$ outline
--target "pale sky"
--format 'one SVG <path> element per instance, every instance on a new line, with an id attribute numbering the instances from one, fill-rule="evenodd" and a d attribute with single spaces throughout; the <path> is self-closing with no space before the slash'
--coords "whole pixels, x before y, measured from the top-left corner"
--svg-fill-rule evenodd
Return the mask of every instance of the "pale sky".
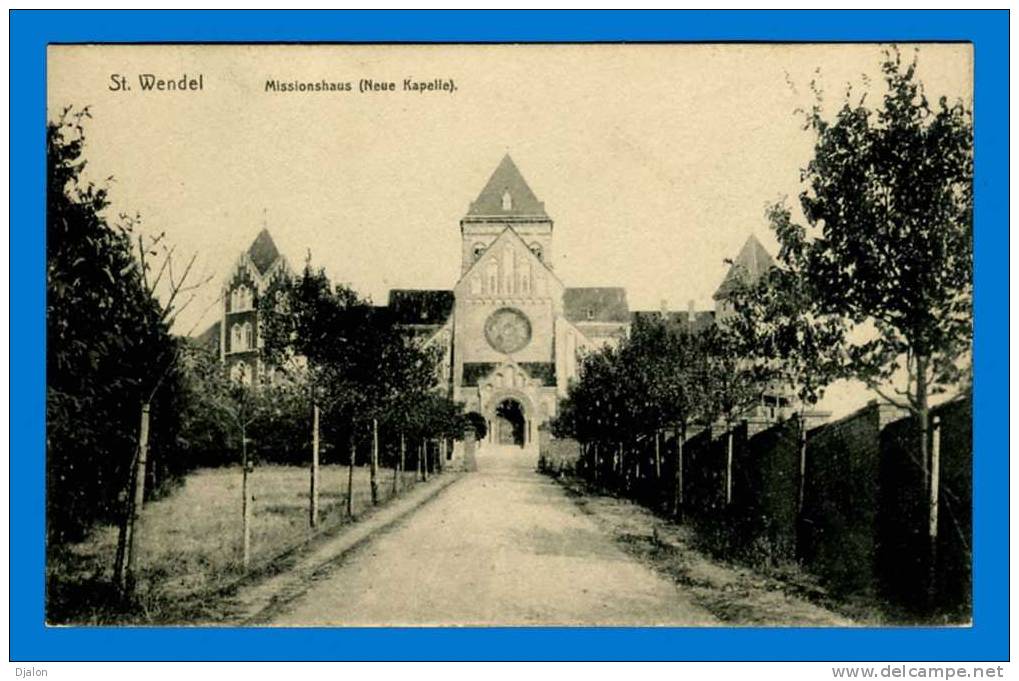
<path id="1" fill-rule="evenodd" d="M 731 258 L 752 232 L 774 253 L 777 246 L 762 215 L 766 204 L 786 195 L 795 203 L 800 169 L 810 158 L 812 139 L 793 110 L 812 102 L 807 84 L 816 76 L 833 106 L 849 82 L 860 84 L 865 73 L 879 92 L 880 45 L 552 45 L 546 46 L 53 46 L 49 48 L 49 105 L 51 116 L 66 104 L 91 106 L 86 152 L 91 178 L 116 177 L 111 190 L 113 212 L 140 212 L 147 233 L 164 232 L 180 253 L 198 252 L 198 271 L 216 276 L 179 322 L 177 331 L 203 330 L 216 319 L 214 309 L 199 317 L 216 297 L 228 268 L 266 222 L 277 244 L 294 267 L 300 267 L 308 249 L 334 280 L 348 282 L 380 304 L 390 288 L 453 288 L 460 270 L 459 223 L 505 152 L 510 154 L 555 223 L 554 269 L 567 286 L 625 286 L 631 309 L 685 308 L 689 299 L 706 310 Z M 940 95 L 972 101 L 972 52 L 969 45 L 920 45 L 919 77 L 934 102 Z M 352 82 L 353 93 L 265 92 L 267 79 Z M 203 74 L 203 90 L 196 92 L 141 92 L 137 76 L 146 72 L 170 79 Z M 404 80 L 453 79 L 457 91 L 424 93 L 402 91 Z M 361 77 L 396 82 L 396 92 L 359 93 Z M 131 91 L 110 92 L 111 74 L 124 74 Z"/>

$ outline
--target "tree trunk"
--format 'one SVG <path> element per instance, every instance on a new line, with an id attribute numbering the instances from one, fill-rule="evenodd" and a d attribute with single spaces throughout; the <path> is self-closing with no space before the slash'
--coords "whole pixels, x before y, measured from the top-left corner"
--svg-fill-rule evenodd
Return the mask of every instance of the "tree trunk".
<path id="1" fill-rule="evenodd" d="M 133 501 L 134 477 L 138 453 L 136 447 L 135 452 L 127 472 L 126 490 L 122 498 L 122 513 L 119 525 L 118 540 L 114 565 L 113 579 L 115 588 L 120 595 L 124 596 L 125 584 L 125 571 L 126 547 L 130 530 Z"/>
<path id="2" fill-rule="evenodd" d="M 420 458 L 422 462 L 422 481 L 427 481 L 429 473 L 428 448 L 427 443 L 427 439 L 423 439 L 420 445 Z"/>
<path id="3" fill-rule="evenodd" d="M 251 523 L 252 507 L 249 486 L 249 463 L 247 450 L 246 427 L 242 423 L 241 428 L 242 460 L 242 564 L 245 572 L 249 570 L 251 554 Z"/>
<path id="4" fill-rule="evenodd" d="M 419 481 L 423 481 L 425 478 L 425 476 L 422 457 L 421 444 L 419 443 L 416 449 L 416 459 L 417 477 Z"/>
<path id="5" fill-rule="evenodd" d="M 613 449 L 612 460 L 612 472 L 614 484 L 617 490 L 621 487 L 620 460 L 621 445 L 618 441 Z"/>
<path id="6" fill-rule="evenodd" d="M 681 515 L 684 502 L 684 448 L 686 436 L 686 430 L 685 425 L 681 425 L 676 428 L 676 442 L 677 454 L 676 459 L 675 482 L 673 505 L 673 511 L 676 518 Z"/>
<path id="7" fill-rule="evenodd" d="M 939 511 L 940 460 L 940 418 L 936 416 L 932 420 L 931 475 L 929 506 L 929 523 L 928 532 L 930 547 L 930 561 L 928 582 L 931 601 L 933 606 L 937 592 L 937 554 Z"/>
<path id="8" fill-rule="evenodd" d="M 660 440 L 660 431 L 656 429 L 654 440 L 654 456 L 655 474 L 656 480 L 661 480 L 661 463 Z"/>
<path id="9" fill-rule="evenodd" d="M 805 416 L 802 410 L 801 411 L 799 422 L 799 478 L 798 501 L 798 511 L 802 512 L 804 505 L 806 477 L 807 449 L 807 432 Z"/>
<path id="10" fill-rule="evenodd" d="M 933 601 L 936 589 L 937 540 L 936 529 L 931 533 L 930 528 L 936 526 L 937 518 L 938 476 L 935 471 L 935 463 L 929 453 L 928 440 L 929 409 L 928 400 L 927 371 L 929 357 L 922 353 L 916 353 L 916 386 L 915 401 L 918 436 L 919 458 L 924 467 L 925 484 L 928 500 L 928 566 L 929 572 L 927 588 L 929 600 Z"/>
<path id="11" fill-rule="evenodd" d="M 731 423 L 727 422 L 727 439 L 726 462 L 725 487 L 725 503 L 728 507 L 732 500 L 733 455 L 733 435 Z"/>
<path id="12" fill-rule="evenodd" d="M 125 516 L 122 559 L 119 565 L 115 567 L 115 583 L 123 596 L 130 596 L 133 592 L 135 584 L 137 559 L 136 537 L 144 502 L 150 413 L 150 405 L 147 401 L 141 405 L 140 425 L 137 452 L 134 462 L 127 512 Z"/>
<path id="13" fill-rule="evenodd" d="M 400 479 L 404 467 L 405 459 L 405 438 L 403 432 L 400 433 L 399 458 L 394 467 L 393 486 L 393 494 L 394 496 L 400 492 Z"/>
<path id="14" fill-rule="evenodd" d="M 310 471 L 309 514 L 310 527 L 314 528 L 318 526 L 319 504 L 319 454 L 320 450 L 319 431 L 319 422 L 320 414 L 318 405 L 313 405 L 312 444 L 312 454 Z"/>
<path id="15" fill-rule="evenodd" d="M 596 441 L 592 445 L 593 473 L 593 479 L 596 484 L 598 481 L 599 475 L 598 446 Z"/>
<path id="16" fill-rule="evenodd" d="M 447 439 L 444 435 L 440 440 L 437 461 L 437 472 L 441 474 L 445 462 L 448 443 Z"/>
<path id="17" fill-rule="evenodd" d="M 372 423 L 372 446 L 370 464 L 370 477 L 371 499 L 373 505 L 379 504 L 378 476 L 378 460 L 379 454 L 378 425 L 377 419 L 373 418 Z"/>
<path id="18" fill-rule="evenodd" d="M 350 446 L 348 472 L 346 507 L 347 517 L 353 517 L 353 481 L 356 456 L 356 442 L 354 434 L 350 435 Z"/>
<path id="19" fill-rule="evenodd" d="M 641 483 L 641 460 L 645 455 L 643 448 L 636 442 L 634 444 L 634 448 L 633 475 L 634 487 L 639 490 Z"/>

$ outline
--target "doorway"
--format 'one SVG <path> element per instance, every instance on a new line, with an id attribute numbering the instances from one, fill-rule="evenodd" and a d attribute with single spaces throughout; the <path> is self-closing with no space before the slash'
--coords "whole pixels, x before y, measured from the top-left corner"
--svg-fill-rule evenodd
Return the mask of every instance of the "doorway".
<path id="1" fill-rule="evenodd" d="M 508 398 L 498 404 L 495 411 L 495 439 L 498 444 L 525 447 L 526 419 L 522 405 L 516 399 Z"/>

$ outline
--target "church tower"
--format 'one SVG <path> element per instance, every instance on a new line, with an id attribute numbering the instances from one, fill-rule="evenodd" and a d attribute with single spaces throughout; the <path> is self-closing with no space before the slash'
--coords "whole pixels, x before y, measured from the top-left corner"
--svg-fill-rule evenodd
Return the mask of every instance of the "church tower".
<path id="1" fill-rule="evenodd" d="M 258 301 L 270 286 L 289 271 L 285 258 L 280 254 L 267 228 L 263 228 L 247 250 L 241 253 L 223 284 L 219 342 L 220 358 L 228 366 L 231 377 L 246 383 L 257 381 L 264 368 L 260 355 L 262 343 L 258 314 Z"/>
<path id="2" fill-rule="evenodd" d="M 553 222 L 545 211 L 543 203 L 539 201 L 508 154 L 502 160 L 475 201 L 471 202 L 467 215 L 461 220 L 462 246 L 462 275 L 480 258 L 485 251 L 507 227 L 511 227 L 524 240 L 528 247 L 546 266 L 551 267 L 551 255 Z"/>
<path id="3" fill-rule="evenodd" d="M 735 310 L 730 299 L 733 289 L 741 282 L 746 285 L 753 285 L 775 265 L 775 261 L 756 237 L 752 233 L 746 241 L 730 267 L 724 279 L 713 295 L 716 309 L 716 321 L 723 323 L 734 314 Z"/>
<path id="4" fill-rule="evenodd" d="M 504 157 L 460 222 L 462 237 L 462 273 L 454 289 L 455 306 L 451 324 L 453 397 L 484 417 L 489 425 L 489 440 L 506 444 L 528 445 L 536 441 L 538 426 L 554 416 L 557 402 L 556 327 L 561 316 L 563 287 L 550 267 L 553 222 L 508 155 Z"/>

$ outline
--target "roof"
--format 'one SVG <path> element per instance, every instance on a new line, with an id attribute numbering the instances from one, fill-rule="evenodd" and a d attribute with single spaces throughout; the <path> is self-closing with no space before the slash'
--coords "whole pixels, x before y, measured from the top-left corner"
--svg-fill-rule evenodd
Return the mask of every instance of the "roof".
<path id="1" fill-rule="evenodd" d="M 388 308 L 396 322 L 402 324 L 442 324 L 447 320 L 452 312 L 454 304 L 454 294 L 452 290 L 434 290 L 394 289 L 389 292 Z"/>
<path id="2" fill-rule="evenodd" d="M 212 324 L 203 332 L 197 336 L 192 338 L 191 341 L 198 346 L 218 352 L 220 341 L 220 330 L 221 322 L 218 320 Z"/>
<path id="3" fill-rule="evenodd" d="M 625 288 L 619 287 L 584 287 L 582 288 L 565 288 L 563 296 L 564 315 L 570 322 L 616 322 L 625 323 L 630 321 L 630 315 Z"/>
<path id="4" fill-rule="evenodd" d="M 767 252 L 755 236 L 751 235 L 744 244 L 739 254 L 733 262 L 726 276 L 712 297 L 716 300 L 728 297 L 737 282 L 741 277 L 748 284 L 753 283 L 775 266 L 775 262 L 771 255 Z"/>
<path id="5" fill-rule="evenodd" d="M 261 275 L 264 275 L 280 256 L 280 254 L 268 230 L 264 227 L 259 233 L 256 238 L 247 251 L 251 260 Z"/>
<path id="6" fill-rule="evenodd" d="M 700 332 L 714 324 L 715 313 L 712 309 L 705 311 L 695 311 L 692 331 L 696 333 Z M 670 312 L 672 311 L 663 313 L 665 318 L 668 326 L 673 327 L 678 327 L 686 330 L 690 329 L 689 320 L 691 315 L 686 311 Z M 642 318 L 647 319 L 663 317 L 662 311 L 633 311 L 631 320 L 635 322 Z"/>
<path id="7" fill-rule="evenodd" d="M 539 201 L 526 182 L 508 153 L 502 160 L 475 201 L 471 203 L 467 217 L 476 216 L 523 217 L 548 219 L 543 203 Z M 502 200 L 508 195 L 507 205 Z"/>

